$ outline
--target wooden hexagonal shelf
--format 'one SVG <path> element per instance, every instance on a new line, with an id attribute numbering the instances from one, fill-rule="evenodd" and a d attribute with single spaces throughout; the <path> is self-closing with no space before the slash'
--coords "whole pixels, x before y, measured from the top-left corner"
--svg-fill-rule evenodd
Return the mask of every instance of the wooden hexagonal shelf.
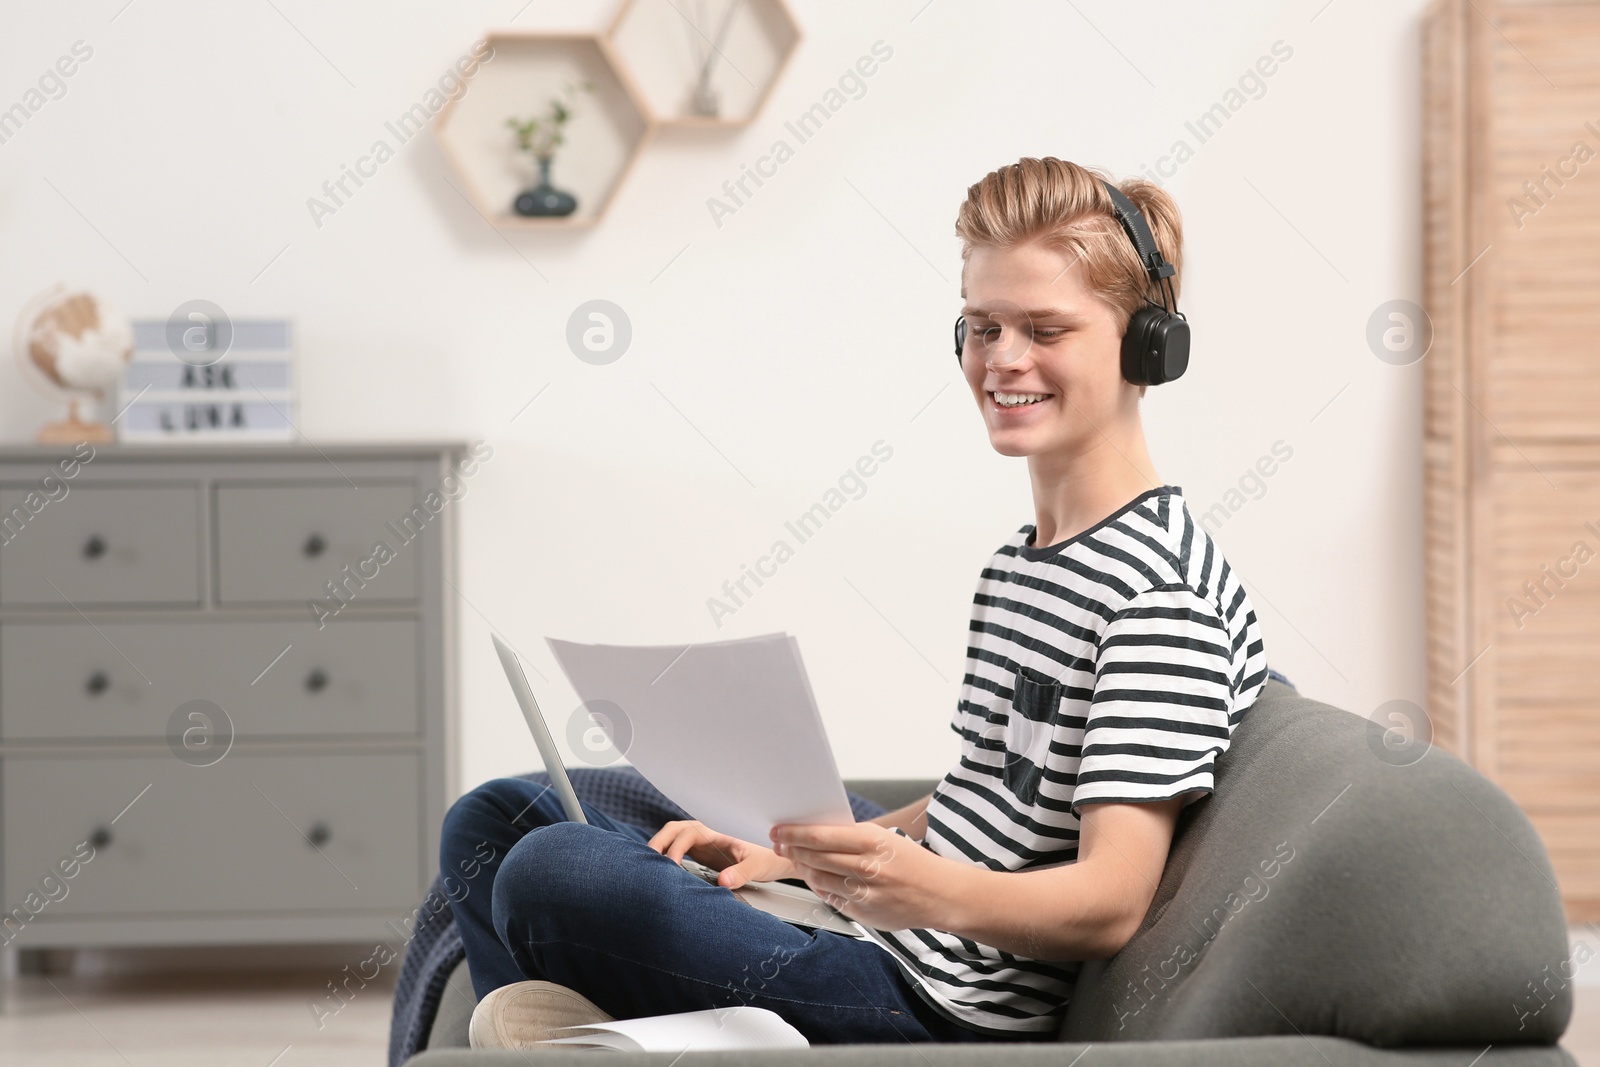
<path id="1" fill-rule="evenodd" d="M 799 26 L 784 0 L 626 0 L 605 35 L 613 53 L 627 68 L 658 125 L 670 127 L 735 127 L 747 125 L 757 117 L 802 38 Z"/>
<path id="2" fill-rule="evenodd" d="M 493 49 L 465 90 L 450 100 L 434 119 L 433 128 L 438 144 L 478 211 L 497 226 L 537 228 L 589 226 L 600 220 L 657 125 L 627 73 L 620 69 L 605 40 L 598 34 L 501 30 L 484 35 Z M 594 90 L 577 95 L 551 168 L 551 185 L 577 197 L 576 210 L 565 216 L 533 217 L 516 214 L 512 205 L 520 193 L 538 184 L 538 164 L 517 146 L 516 134 L 505 122 L 542 113 L 567 85 L 588 81 Z"/>

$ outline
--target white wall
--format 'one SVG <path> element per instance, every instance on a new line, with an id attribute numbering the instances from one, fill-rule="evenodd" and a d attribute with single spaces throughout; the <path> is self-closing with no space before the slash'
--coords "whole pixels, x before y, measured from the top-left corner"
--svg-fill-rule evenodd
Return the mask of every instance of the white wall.
<path id="1" fill-rule="evenodd" d="M 1017 156 L 1053 154 L 1127 174 L 1151 165 L 1279 39 L 1294 54 L 1167 183 L 1186 215 L 1186 309 L 1196 332 L 1193 366 L 1181 382 L 1149 392 L 1145 421 L 1158 473 L 1208 508 L 1281 438 L 1294 455 L 1217 534 L 1261 616 L 1270 662 L 1311 695 L 1365 714 L 1394 697 L 1423 702 L 1419 365 L 1391 367 L 1366 347 L 1366 319 L 1380 302 L 1419 296 L 1418 1 L 1188 2 L 795 2 L 805 40 L 760 120 L 725 136 L 662 131 L 594 231 L 497 234 L 453 190 L 435 141 L 417 137 L 319 229 L 305 203 L 489 27 L 603 27 L 614 3 L 206 3 L 196 0 L 115 0 L 50 6 L 4 0 L 0 17 L 0 108 L 11 105 L 78 39 L 94 56 L 0 151 L 0 322 L 55 280 L 84 286 L 145 317 L 203 297 L 238 315 L 290 315 L 298 324 L 302 429 L 313 442 L 483 437 L 496 451 L 461 504 L 463 785 L 538 764 L 486 640 L 491 623 L 534 660 L 536 687 L 560 718 L 577 704 L 541 638 L 666 643 L 787 630 L 797 635 L 845 775 L 939 775 L 956 755 L 947 721 L 961 675 L 968 610 L 979 567 L 1032 514 L 1024 462 L 994 455 L 949 351 L 959 297 L 954 215 L 968 184 Z M 894 455 L 830 524 L 719 630 L 705 603 L 880 438 Z M 894 50 L 867 87 L 720 229 L 705 204 L 880 38 Z M 635 327 L 632 350 L 610 367 L 580 363 L 563 343 L 569 311 L 595 296 L 621 304 Z M 22 387 L 10 359 L 0 361 L 0 438 L 24 442 L 54 409 Z"/>

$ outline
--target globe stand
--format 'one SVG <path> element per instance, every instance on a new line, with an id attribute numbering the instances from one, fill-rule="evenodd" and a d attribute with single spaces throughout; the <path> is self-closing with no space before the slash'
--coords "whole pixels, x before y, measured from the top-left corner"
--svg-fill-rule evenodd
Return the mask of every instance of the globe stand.
<path id="1" fill-rule="evenodd" d="M 69 410 L 67 418 L 61 421 L 47 424 L 39 430 L 35 440 L 40 444 L 73 444 L 84 442 L 99 444 L 108 444 L 114 441 L 113 427 L 104 423 L 82 421 L 79 417 L 79 402 L 75 399 L 69 401 Z"/>

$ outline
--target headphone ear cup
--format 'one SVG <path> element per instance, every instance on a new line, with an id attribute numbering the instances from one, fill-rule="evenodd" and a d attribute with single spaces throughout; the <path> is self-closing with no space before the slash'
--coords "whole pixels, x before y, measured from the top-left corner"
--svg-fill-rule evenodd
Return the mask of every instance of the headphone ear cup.
<path id="1" fill-rule="evenodd" d="M 1179 378 L 1187 368 L 1190 345 L 1190 332 L 1186 320 L 1156 305 L 1145 305 L 1131 315 L 1123 340 L 1121 357 L 1124 378 L 1135 385 L 1158 385 Z"/>
<path id="2" fill-rule="evenodd" d="M 964 316 L 958 316 L 954 326 L 955 352 L 959 366 L 962 361 L 967 330 L 967 323 Z"/>

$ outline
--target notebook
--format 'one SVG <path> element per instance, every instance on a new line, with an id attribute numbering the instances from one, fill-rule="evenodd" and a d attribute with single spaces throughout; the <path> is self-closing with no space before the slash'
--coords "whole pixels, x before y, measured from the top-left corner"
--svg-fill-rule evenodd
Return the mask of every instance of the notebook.
<path id="1" fill-rule="evenodd" d="M 553 1032 L 564 1036 L 548 1038 L 540 1045 L 565 1045 L 579 1048 L 676 1053 L 724 1049 L 772 1049 L 809 1047 L 809 1043 L 800 1032 L 772 1011 L 748 1005 L 737 1006 L 560 1028 Z"/>

